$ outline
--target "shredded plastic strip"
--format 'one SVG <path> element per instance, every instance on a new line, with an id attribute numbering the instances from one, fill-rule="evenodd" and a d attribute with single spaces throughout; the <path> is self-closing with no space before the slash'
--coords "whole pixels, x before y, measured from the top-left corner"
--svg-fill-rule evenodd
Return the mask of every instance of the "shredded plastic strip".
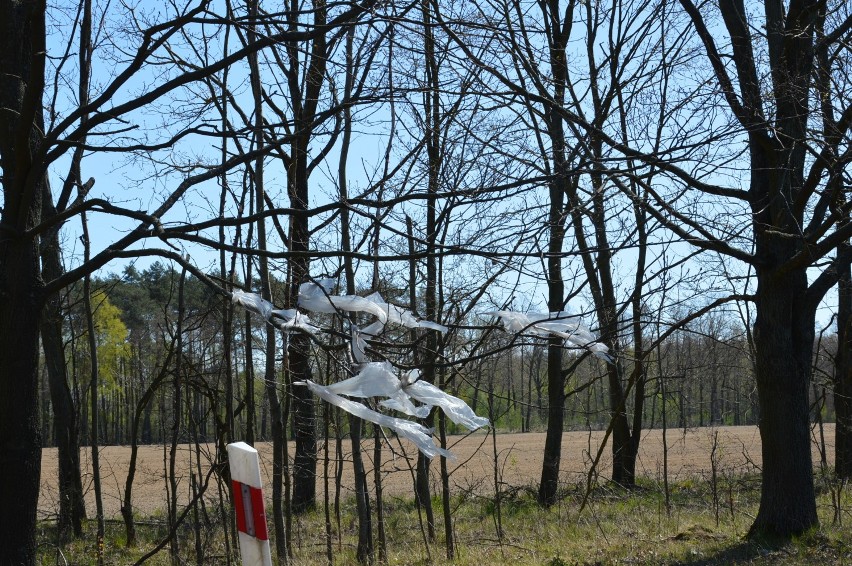
<path id="1" fill-rule="evenodd" d="M 597 337 L 586 327 L 582 325 L 579 318 L 564 311 L 549 313 L 525 313 L 501 310 L 481 313 L 485 316 L 495 316 L 501 319 L 504 329 L 508 332 L 516 334 L 521 333 L 540 336 L 546 336 L 550 334 L 561 337 L 567 344 L 574 347 L 587 349 L 595 356 L 611 363 L 612 359 L 608 354 L 607 346 L 597 341 Z"/>
<path id="2" fill-rule="evenodd" d="M 305 385 L 315 394 L 327 402 L 340 408 L 358 417 L 391 430 L 400 436 L 413 442 L 424 455 L 430 458 L 440 455 L 452 460 L 456 459 L 450 451 L 440 448 L 434 444 L 430 430 L 415 422 L 393 417 L 376 412 L 362 404 L 345 398 L 332 392 L 326 387 L 308 380 L 301 382 L 296 382 L 297 385 Z"/>
<path id="3" fill-rule="evenodd" d="M 235 289 L 232 293 L 232 302 L 241 306 L 251 312 L 258 314 L 265 320 L 280 330 L 289 331 L 302 330 L 314 334 L 319 330 L 313 325 L 308 317 L 294 309 L 274 309 L 274 305 L 257 294 Z"/>
<path id="4" fill-rule="evenodd" d="M 378 292 L 365 297 L 350 295 L 341 296 L 327 294 L 331 287 L 328 280 L 323 280 L 319 283 L 309 282 L 300 285 L 298 301 L 299 307 L 314 312 L 332 314 L 339 311 L 352 312 L 361 312 L 372 314 L 383 324 L 391 323 L 411 328 L 426 328 L 444 332 L 448 330 L 446 326 L 430 321 L 418 319 L 414 314 L 403 308 L 385 301 Z"/>

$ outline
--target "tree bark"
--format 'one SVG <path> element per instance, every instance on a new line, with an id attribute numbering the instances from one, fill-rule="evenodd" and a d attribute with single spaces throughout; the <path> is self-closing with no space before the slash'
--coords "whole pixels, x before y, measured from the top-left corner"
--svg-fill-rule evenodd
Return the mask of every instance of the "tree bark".
<path id="1" fill-rule="evenodd" d="M 34 315 L 41 310 L 40 290 L 41 284 L 35 247 L 32 242 L 8 241 L 2 245 L 2 265 L 0 269 L 0 335 L 4 336 L 0 344 L 0 565 L 35 564 L 36 514 L 41 464 L 41 437 L 38 420 L 38 316 Z"/>
<path id="2" fill-rule="evenodd" d="M 309 361 L 310 342 L 308 337 L 300 332 L 291 336 L 288 357 L 291 380 L 293 424 L 295 443 L 295 453 L 293 467 L 293 489 L 292 510 L 298 513 L 312 509 L 316 503 L 316 452 L 315 409 L 313 396 L 307 386 L 292 383 L 311 379 L 312 373 Z M 307 256 L 309 237 L 307 217 L 304 213 L 307 209 L 308 184 L 306 179 L 307 159 L 304 149 L 296 148 L 293 161 L 295 170 L 291 178 L 291 207 L 299 211 L 291 216 L 291 250 L 296 253 L 290 263 L 291 282 L 290 303 L 294 308 L 297 303 L 299 285 L 309 278 L 309 261 Z"/>
<path id="3" fill-rule="evenodd" d="M 559 473 L 561 458 L 561 447 L 563 431 L 564 381 L 561 369 L 562 353 L 561 340 L 557 337 L 551 337 L 548 352 L 548 368 L 547 372 L 548 384 L 548 398 L 547 423 L 544 453 L 538 496 L 539 504 L 546 506 L 554 505 L 558 500 L 558 493 Z"/>
<path id="4" fill-rule="evenodd" d="M 2 167 L 4 204 L 0 221 L 0 330 L 0 488 L 0 565 L 35 564 L 36 542 L 36 518 L 41 462 L 41 437 L 38 419 L 38 371 L 39 314 L 43 306 L 43 283 L 39 270 L 37 242 L 23 232 L 40 222 L 42 194 L 38 186 L 41 176 L 31 174 L 32 150 L 31 138 L 35 116 L 42 111 L 41 98 L 44 89 L 45 7 L 43 2 L 0 2 L 0 30 L 3 40 L 0 56 L 0 107 L 0 162 Z"/>
<path id="5" fill-rule="evenodd" d="M 805 274 L 801 273 L 797 283 L 791 284 L 778 282 L 774 285 L 759 282 L 757 317 L 754 325 L 758 393 L 760 412 L 760 432 L 762 444 L 762 487 L 759 511 L 750 531 L 750 536 L 779 536 L 784 538 L 801 533 L 818 524 L 816 509 L 811 452 L 808 394 L 814 333 L 814 318 L 812 313 L 803 313 L 797 306 L 799 292 L 806 284 Z"/>
<path id="6" fill-rule="evenodd" d="M 300 53 L 295 42 L 287 46 L 288 53 L 291 103 L 294 108 L 295 135 L 286 161 L 290 205 L 292 210 L 290 229 L 290 251 L 294 253 L 289 261 L 290 283 L 289 303 L 294 309 L 297 305 L 299 285 L 310 278 L 309 240 L 310 234 L 307 212 L 309 208 L 309 147 L 315 126 L 314 121 L 325 79 L 328 51 L 327 37 L 319 33 L 313 40 L 306 72 L 301 81 L 298 73 Z M 293 468 L 293 491 L 292 510 L 298 513 L 314 508 L 316 504 L 316 464 L 317 460 L 315 410 L 313 396 L 307 386 L 292 383 L 311 379 L 312 373 L 309 361 L 310 341 L 306 334 L 293 334 L 288 352 L 292 396 L 293 426 L 296 447 Z M 313 4 L 313 25 L 322 30 L 327 22 L 327 8 L 324 0 L 315 0 Z"/>
<path id="7" fill-rule="evenodd" d="M 808 283 L 808 268 L 828 252 L 817 250 L 818 234 L 839 219 L 811 207 L 817 186 L 806 181 L 805 169 L 808 144 L 816 132 L 809 130 L 810 103 L 816 59 L 815 36 L 821 4 L 815 0 L 792 3 L 785 10 L 781 3 L 765 1 L 765 24 L 760 47 L 765 49 L 772 84 L 766 85 L 759 77 L 749 17 L 742 0 L 720 0 L 719 7 L 730 41 L 730 49 L 736 73 L 736 88 L 715 45 L 716 41 L 695 4 L 689 0 L 680 0 L 708 54 L 717 82 L 730 110 L 739 122 L 749 150 L 750 188 L 743 198 L 751 206 L 754 253 L 750 259 L 756 275 L 754 345 L 762 447 L 762 492 L 759 510 L 749 534 L 753 537 L 767 536 L 789 538 L 818 525 L 810 448 L 808 391 L 811 374 L 816 307 L 829 288 L 836 283 L 849 258 L 838 256 L 831 267 L 822 271 L 812 283 Z M 813 163 L 818 177 L 830 160 Z M 765 99 L 771 100 L 771 113 L 764 111 Z M 830 145 L 830 132 L 822 132 Z M 809 209 L 814 217 L 806 218 Z"/>
<path id="8" fill-rule="evenodd" d="M 53 426 L 58 454 L 59 507 L 58 526 L 60 540 L 64 541 L 70 531 L 76 537 L 82 536 L 82 521 L 86 518 L 86 514 L 80 470 L 80 449 L 76 407 L 69 387 L 62 331 L 62 309 L 60 296 L 55 294 L 47 299 L 41 316 L 40 331 L 53 413 Z M 44 279 L 49 280 L 56 278 L 64 272 L 61 261 L 58 231 L 51 231 L 41 245 L 42 274 Z M 50 191 L 44 178 L 43 209 L 53 209 Z"/>
<path id="9" fill-rule="evenodd" d="M 852 325 L 852 277 L 847 265 L 838 285 L 838 294 L 837 333 L 838 348 L 833 379 L 833 394 L 836 420 L 835 445 L 835 473 L 838 478 L 847 479 L 852 478 Z"/>
<path id="10" fill-rule="evenodd" d="M 552 107 L 549 103 L 545 108 L 546 129 L 551 145 L 552 179 L 549 183 L 548 240 L 547 269 L 548 309 L 552 312 L 562 311 L 565 302 L 562 269 L 562 256 L 565 234 L 566 211 L 564 205 L 567 192 L 567 170 L 564 124 L 558 109 L 564 102 L 567 83 L 567 66 L 566 49 L 571 30 L 574 7 L 574 2 L 570 2 L 565 12 L 566 22 L 560 23 L 562 13 L 558 1 L 541 2 L 543 16 L 558 25 L 552 25 L 549 41 L 551 45 L 549 62 L 554 89 Z M 563 431 L 564 391 L 565 378 L 562 371 L 562 340 L 554 336 L 549 339 L 547 361 L 548 403 L 545 448 L 538 495 L 539 504 L 548 506 L 557 502 L 558 479 L 561 457 L 561 444 Z"/>
<path id="11" fill-rule="evenodd" d="M 415 501 L 419 509 L 425 509 L 427 529 L 427 537 L 430 542 L 435 540 L 435 524 L 430 485 L 430 459 L 418 451 L 414 484 Z M 413 231 L 413 223 L 410 217 L 406 216 L 406 229 L 409 255 L 412 257 L 409 261 L 409 306 L 412 312 L 416 312 L 417 306 L 417 264 L 414 258 L 416 249 Z M 431 430 L 434 425 L 434 411 L 429 413 L 423 424 Z M 417 343 L 417 333 L 413 328 L 410 333 L 412 343 Z M 419 364 L 423 355 L 415 351 L 415 359 Z M 375 229 L 378 230 L 378 224 Z"/>

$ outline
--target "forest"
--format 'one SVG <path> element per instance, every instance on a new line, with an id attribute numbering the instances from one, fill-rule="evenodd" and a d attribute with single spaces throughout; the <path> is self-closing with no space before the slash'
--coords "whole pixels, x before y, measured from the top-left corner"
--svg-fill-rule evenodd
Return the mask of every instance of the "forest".
<path id="1" fill-rule="evenodd" d="M 725 505 L 747 545 L 824 536 L 827 497 L 835 526 L 852 507 L 844 488 L 852 473 L 852 8 L 841 0 L 422 0 L 148 1 L 0 0 L 0 337 L 0 566 L 62 562 L 79 547 L 92 563 L 231 563 L 239 560 L 227 446 L 235 441 L 264 447 L 266 514 L 275 563 L 300 563 L 314 535 L 321 563 L 394 562 L 392 527 L 411 511 L 424 544 L 398 563 L 432 562 L 440 540 L 447 561 L 459 560 L 465 513 L 486 515 L 506 561 L 511 530 L 521 499 L 549 519 L 582 514 L 602 500 L 647 497 L 649 481 L 662 516 L 692 483 L 669 484 L 667 431 L 751 426 L 760 431 L 755 454 L 741 448 L 750 470 L 735 477 L 720 469 L 718 432 L 711 432 L 709 486 L 716 528 Z M 501 482 L 498 436 L 530 432 L 542 460 L 521 486 Z M 453 450 L 464 434 L 494 453 L 487 494 L 459 485 Z M 145 469 L 141 455 L 148 446 L 161 450 L 163 508 L 143 514 L 137 496 Z M 408 500 L 384 495 L 383 464 L 408 468 Z M 647 438 L 662 433 L 663 465 L 651 479 L 642 457 Z M 128 449 L 127 472 L 102 478 L 116 463 L 100 459 L 117 445 Z M 105 481 L 116 483 L 121 517 L 104 513 Z M 739 513 L 733 485 L 753 485 L 748 510 Z M 578 430 L 588 436 L 583 456 L 562 449 Z M 44 513 L 44 482 L 56 493 L 56 508 Z M 352 477 L 351 497 L 341 500 L 342 469 Z M 581 457 L 587 465 L 579 481 L 566 471 Z M 55 454 L 57 465 L 44 477 L 43 454 Z M 549 564 L 568 564 L 548 547 Z"/>
<path id="2" fill-rule="evenodd" d="M 93 280 L 93 316 L 98 366 L 99 442 L 109 445 L 129 445 L 134 436 L 140 444 L 168 444 L 174 418 L 172 405 L 175 346 L 174 324 L 178 316 L 182 316 L 182 369 L 187 407 L 182 411 L 181 434 L 186 435 L 192 419 L 199 442 L 215 441 L 220 396 L 224 392 L 222 318 L 221 305 L 205 284 L 189 276 L 183 283 L 183 313 L 178 312 L 181 273 L 158 262 L 140 272 L 131 266 L 121 274 Z M 683 327 L 661 343 L 658 351 L 646 357 L 646 393 L 640 401 L 643 427 L 660 429 L 665 409 L 669 426 L 680 429 L 718 425 L 757 425 L 758 406 L 743 325 L 709 315 Z M 494 414 L 498 429 L 515 432 L 544 431 L 547 424 L 546 344 L 532 340 L 520 341 L 474 319 L 448 349 L 480 342 L 484 355 L 460 368 L 447 388 L 464 399 L 476 413 Z M 253 391 L 252 399 L 246 398 L 247 388 L 257 382 L 265 323 L 254 317 L 235 319 L 230 337 L 234 397 L 246 407 L 235 412 L 233 437 L 270 441 L 269 404 L 265 388 Z M 562 422 L 565 430 L 605 430 L 610 422 L 608 393 L 603 378 L 606 362 L 586 357 L 575 351 L 568 353 L 566 362 L 575 365 L 563 386 L 566 399 Z M 67 311 L 69 383 L 79 412 L 80 442 L 88 446 L 91 361 L 82 305 L 72 286 Z M 831 379 L 837 344 L 833 332 L 818 343 L 811 396 L 812 420 L 835 421 Z M 56 446 L 47 369 L 41 364 L 41 426 L 44 446 Z M 317 381 L 330 382 L 337 377 L 317 358 L 315 372 L 323 376 Z M 153 385 L 159 397 L 139 405 L 139 401 Z M 629 351 L 624 362 L 628 372 L 633 369 Z M 134 423 L 137 407 L 143 408 L 140 423 Z M 454 434 L 463 431 L 451 422 L 447 424 Z M 633 398 L 626 407 L 629 413 L 635 412 Z"/>

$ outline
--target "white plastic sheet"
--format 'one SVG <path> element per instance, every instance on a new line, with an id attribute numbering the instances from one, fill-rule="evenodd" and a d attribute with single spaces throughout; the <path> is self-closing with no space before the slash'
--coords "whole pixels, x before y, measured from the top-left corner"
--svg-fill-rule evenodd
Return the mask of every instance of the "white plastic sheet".
<path id="1" fill-rule="evenodd" d="M 260 315 L 263 319 L 268 320 L 271 314 L 274 309 L 274 305 L 256 294 L 236 289 L 232 293 L 232 302 L 243 307 L 251 312 Z"/>
<path id="2" fill-rule="evenodd" d="M 320 283 L 307 282 L 300 285 L 298 301 L 299 307 L 314 312 L 333 314 L 339 311 L 352 312 L 363 312 L 373 315 L 383 324 L 391 323 L 411 328 L 428 328 L 443 332 L 447 332 L 447 327 L 430 321 L 417 319 L 411 312 L 401 307 L 386 302 L 378 292 L 365 297 L 350 295 L 341 296 L 328 294 L 331 288 L 331 280 L 321 280 Z"/>
<path id="3" fill-rule="evenodd" d="M 430 458 L 440 455 L 451 459 L 455 459 L 452 453 L 435 445 L 429 429 L 415 422 L 386 415 L 376 412 L 362 404 L 337 395 L 325 387 L 308 380 L 297 384 L 306 385 L 315 394 L 326 401 L 360 418 L 387 428 L 393 431 L 398 435 L 413 442 L 422 453 Z"/>
<path id="4" fill-rule="evenodd" d="M 597 337 L 586 327 L 580 323 L 580 318 L 564 311 L 549 313 L 525 313 L 504 310 L 481 313 L 485 315 L 496 316 L 500 318 L 506 331 L 513 333 L 525 333 L 540 336 L 551 334 L 564 338 L 565 342 L 572 346 L 589 350 L 593 355 L 606 361 L 611 362 L 607 346 L 597 341 Z"/>
<path id="5" fill-rule="evenodd" d="M 396 305 L 386 302 L 377 291 L 364 298 L 371 304 L 370 308 L 366 312 L 373 314 L 381 321 L 387 323 L 391 323 L 411 328 L 426 328 L 435 330 L 444 334 L 448 330 L 446 326 L 427 320 L 418 319 L 409 311 Z"/>
<path id="6" fill-rule="evenodd" d="M 426 418 L 432 406 L 436 406 L 443 410 L 450 420 L 473 431 L 490 423 L 487 418 L 477 416 L 471 408 L 461 399 L 445 392 L 430 383 L 420 380 L 419 369 L 408 372 L 401 381 L 396 375 L 393 366 L 386 362 L 374 362 L 365 364 L 356 376 L 330 385 L 325 388 L 333 394 L 362 398 L 377 397 L 386 397 L 379 405 L 420 418 Z M 418 401 L 421 405 L 416 407 L 411 399 Z"/>
<path id="7" fill-rule="evenodd" d="M 417 380 L 403 388 L 406 394 L 425 405 L 432 406 L 437 406 L 455 423 L 472 430 L 489 425 L 489 420 L 484 417 L 477 416 L 471 408 L 462 400 L 445 392 L 434 385 L 425 381 Z"/>
<path id="8" fill-rule="evenodd" d="M 302 330 L 312 333 L 318 332 L 317 328 L 313 325 L 308 317 L 294 309 L 275 309 L 273 304 L 256 294 L 235 289 L 232 293 L 232 302 L 242 306 L 246 309 L 261 316 L 266 321 L 277 328 L 287 331 Z"/>
<path id="9" fill-rule="evenodd" d="M 384 325 L 381 321 L 377 321 L 364 328 L 359 328 L 353 324 L 350 329 L 351 333 L 351 348 L 354 361 L 358 363 L 362 363 L 366 361 L 366 352 L 367 344 L 366 339 L 369 337 L 375 337 L 383 331 Z"/>
<path id="10" fill-rule="evenodd" d="M 307 282 L 300 285 L 298 299 L 298 306 L 309 311 L 330 314 L 334 314 L 340 311 L 356 312 L 365 311 L 370 308 L 370 304 L 365 298 L 353 295 L 341 296 L 330 295 L 329 292 L 333 285 L 333 280 L 320 280 L 320 284 L 313 282 Z"/>
<path id="11" fill-rule="evenodd" d="M 419 418 L 424 418 L 429 415 L 430 407 L 415 407 L 408 395 L 403 389 L 401 382 L 393 372 L 392 366 L 386 362 L 373 362 L 364 364 L 359 372 L 355 376 L 327 386 L 328 390 L 335 394 L 361 398 L 378 397 L 384 397 L 389 398 L 379 404 Z"/>

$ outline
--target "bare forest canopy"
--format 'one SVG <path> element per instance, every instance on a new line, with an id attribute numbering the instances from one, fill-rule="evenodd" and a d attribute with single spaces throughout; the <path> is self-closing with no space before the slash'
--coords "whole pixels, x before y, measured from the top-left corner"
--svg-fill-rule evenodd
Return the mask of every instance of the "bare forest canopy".
<path id="1" fill-rule="evenodd" d="M 447 435 L 460 431 L 451 420 L 545 434 L 535 499 L 543 508 L 558 504 L 564 494 L 562 431 L 581 428 L 605 431 L 591 458 L 608 464 L 608 481 L 633 489 L 643 432 L 651 427 L 758 424 L 761 438 L 761 496 L 748 536 L 787 539 L 818 527 L 811 422 L 837 421 L 834 472 L 842 482 L 852 476 L 852 72 L 852 5 L 842 0 L 696 2 L 692 0 L 421 0 L 102 2 L 91 0 L 0 0 L 0 458 L 0 564 L 35 564 L 41 448 L 58 448 L 56 545 L 82 536 L 85 517 L 96 517 L 99 562 L 105 530 L 98 449 L 104 444 L 159 443 L 169 448 L 167 535 L 157 547 L 181 560 L 179 526 L 196 512 L 206 490 L 227 485 L 227 443 L 271 441 L 270 526 L 279 563 L 292 555 L 293 517 L 323 506 L 317 466 L 329 425 L 320 395 L 353 414 L 336 417 L 350 444 L 357 514 L 357 560 L 367 562 L 384 557 L 381 481 L 368 475 L 367 457 L 379 463 L 392 437 L 358 418 L 394 424 L 422 439 L 411 488 L 433 539 L 438 492 L 448 559 L 455 557 Z M 387 364 L 386 380 L 401 392 L 391 403 L 329 395 L 326 386 L 361 375 L 369 362 Z M 216 465 L 192 478 L 193 501 L 178 504 L 175 453 L 182 442 L 212 443 Z M 132 455 L 120 505 L 127 545 L 136 544 Z M 91 450 L 95 509 L 83 501 L 79 447 Z M 436 392 L 445 409 L 399 411 L 417 388 Z M 217 525 L 231 534 L 225 486 Z M 591 470 L 587 495 L 599 479 Z"/>

